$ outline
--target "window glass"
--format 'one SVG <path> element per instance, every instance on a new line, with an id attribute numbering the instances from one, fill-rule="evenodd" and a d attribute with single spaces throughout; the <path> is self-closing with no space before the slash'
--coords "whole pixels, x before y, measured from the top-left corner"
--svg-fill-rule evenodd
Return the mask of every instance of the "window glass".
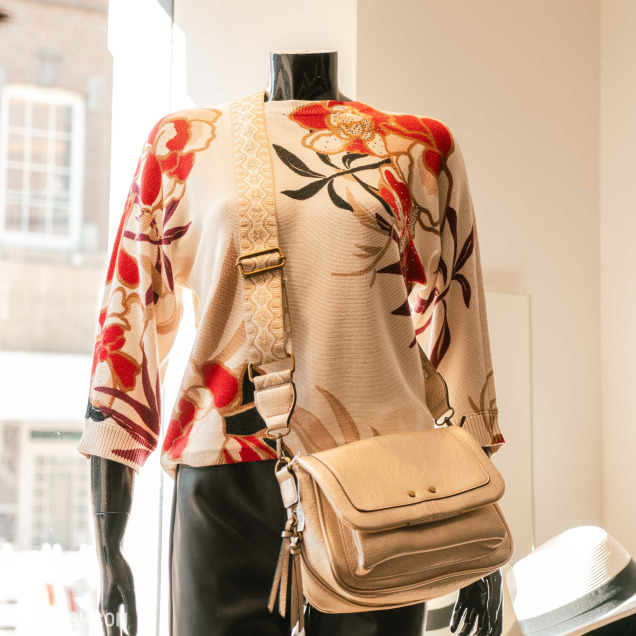
<path id="1" fill-rule="evenodd" d="M 143 142 L 157 119 L 170 112 L 171 16 L 160 3 L 119 0 L 4 0 L 0 16 L 0 631 L 22 636 L 44 633 L 54 636 L 101 636 L 103 632 L 98 610 L 100 575 L 91 502 L 90 461 L 75 450 L 84 427 L 93 354 L 98 331 L 98 313 L 112 247 Z M 135 479 L 134 501 L 123 542 L 123 552 L 134 574 L 139 636 L 168 636 L 167 561 L 172 481 L 164 477 L 156 451 Z M 164 389 L 164 420 L 169 413 L 186 360 L 169 368 Z"/>
<path id="2" fill-rule="evenodd" d="M 90 494 L 90 462 L 75 451 L 83 426 L 95 333 L 97 300 L 104 275 L 110 226 L 109 211 L 113 59 L 107 47 L 108 0 L 69 1 L 9 0 L 3 3 L 0 21 L 0 633 L 28 636 L 44 633 L 54 636 L 102 636 L 97 608 L 99 576 Z"/>

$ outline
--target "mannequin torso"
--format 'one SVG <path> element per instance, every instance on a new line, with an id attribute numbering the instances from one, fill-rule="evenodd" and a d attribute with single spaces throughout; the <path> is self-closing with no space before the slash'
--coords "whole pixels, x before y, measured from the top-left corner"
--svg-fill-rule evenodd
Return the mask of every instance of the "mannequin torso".
<path id="1" fill-rule="evenodd" d="M 128 517 L 131 509 L 134 487 L 134 470 L 126 465 L 96 456 L 91 456 L 91 482 L 93 511 L 95 519 L 97 550 L 102 576 L 99 608 L 104 621 L 107 636 L 122 634 L 114 619 L 120 605 L 124 605 L 128 621 L 127 631 L 132 636 L 138 632 L 133 578 L 129 567 L 121 552 L 121 546 Z M 270 54 L 270 82 L 265 101 L 294 99 L 352 101 L 339 91 L 337 79 L 337 51 L 299 51 L 295 52 L 275 52 Z M 464 625 L 459 634 L 466 636 L 478 625 L 477 636 L 500 635 L 502 631 L 502 573 L 498 571 L 461 590 L 454 609 L 450 628 L 455 632 L 464 615 Z"/>

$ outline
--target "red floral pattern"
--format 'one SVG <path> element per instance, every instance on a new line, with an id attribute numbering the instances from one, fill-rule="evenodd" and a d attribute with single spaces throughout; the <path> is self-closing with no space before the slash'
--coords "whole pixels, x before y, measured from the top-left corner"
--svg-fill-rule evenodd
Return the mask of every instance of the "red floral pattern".
<path id="1" fill-rule="evenodd" d="M 135 381 L 135 377 L 140 370 L 130 355 L 125 354 L 120 351 L 123 347 L 125 343 L 125 335 L 122 326 L 118 324 L 113 324 L 103 330 L 100 335 L 95 346 L 91 375 L 93 374 L 98 363 L 107 361 L 110 366 L 113 377 L 117 379 L 117 384 L 124 390 L 129 390 L 134 387 Z"/>
<path id="2" fill-rule="evenodd" d="M 419 341 L 461 399 L 461 415 L 468 415 L 468 427 L 496 448 L 505 442 L 496 425 L 496 407 L 489 352 L 475 347 L 478 338 L 468 338 L 465 330 L 480 323 L 479 266 L 472 210 L 457 146 L 447 127 L 437 120 L 404 114 L 382 112 L 363 103 L 326 100 L 299 107 L 286 116 L 298 134 L 273 137 L 274 160 L 282 161 L 282 175 L 295 177 L 277 183 L 276 195 L 290 199 L 304 212 L 303 204 L 319 194 L 332 206 L 327 213 L 348 215 L 360 229 L 345 259 L 336 260 L 331 276 L 363 277 L 365 289 L 379 282 L 391 299 L 385 318 L 398 333 L 404 333 L 404 318 L 414 321 L 412 348 Z M 129 190 L 108 265 L 93 359 L 87 417 L 100 427 L 100 435 L 117 435 L 107 455 L 139 469 L 158 443 L 160 432 L 162 370 L 182 313 L 177 282 L 183 283 L 184 273 L 175 257 L 198 245 L 209 201 L 197 201 L 201 182 L 215 177 L 214 171 L 191 180 L 199 166 L 208 167 L 212 154 L 198 162 L 218 134 L 216 123 L 223 110 L 195 109 L 162 118 L 148 134 Z M 209 305 L 203 306 L 201 344 L 192 355 L 161 446 L 163 467 L 184 463 L 200 465 L 257 461 L 277 456 L 254 404 L 254 386 L 247 376 L 245 328 L 220 305 L 238 297 L 235 246 L 230 240 L 220 273 L 214 319 Z M 312 405 L 324 400 L 331 412 L 310 412 L 300 404 L 293 410 L 291 439 L 308 453 L 381 433 L 384 429 L 356 420 L 338 386 L 312 386 Z M 480 385 L 465 384 L 457 360 L 478 360 Z M 214 322 L 222 319 L 235 326 L 233 335 Z M 440 197 L 441 180 L 445 180 L 444 201 Z M 191 228 L 196 214 L 200 225 Z"/>
<path id="3" fill-rule="evenodd" d="M 214 123 L 221 113 L 211 108 L 204 113 L 206 118 L 163 117 L 151 130 L 138 161 L 115 239 L 106 275 L 102 306 L 99 313 L 99 332 L 96 338 L 91 375 L 91 389 L 85 417 L 99 421 L 107 418 L 128 431 L 137 446 L 130 448 L 112 448 L 112 454 L 133 464 L 141 465 L 157 444 L 161 418 L 160 389 L 160 371 L 154 354 L 162 329 L 172 332 L 181 315 L 180 304 L 176 297 L 170 252 L 172 244 L 185 236 L 191 224 L 173 225 L 177 208 L 184 192 L 185 182 L 193 167 L 196 154 L 208 146 L 215 136 Z M 187 401 L 181 400 L 178 427 L 170 426 L 174 456 L 187 444 L 188 416 L 194 416 L 194 408 L 187 409 Z"/>
<path id="4" fill-rule="evenodd" d="M 447 127 L 437 120 L 411 115 L 385 113 L 360 102 L 330 101 L 298 107 L 288 117 L 309 131 L 300 143 L 320 154 L 330 155 L 343 154 L 343 162 L 347 168 L 358 154 L 387 160 L 380 163 L 372 163 L 357 169 L 378 169 L 378 184 L 374 190 L 366 189 L 379 199 L 390 218 L 375 220 L 382 231 L 389 229 L 391 236 L 398 245 L 400 255 L 395 268 L 390 265 L 377 272 L 399 273 L 404 277 L 407 288 L 414 283 L 426 284 L 426 273 L 414 244 L 412 233 L 415 219 L 420 214 L 420 207 L 409 189 L 409 176 L 415 172 L 414 166 L 419 163 L 436 180 L 445 158 L 452 149 L 452 138 Z M 396 309 L 394 313 L 408 315 L 403 305 Z M 342 197 L 331 194 L 335 204 Z M 279 155 L 285 162 L 286 158 L 279 150 Z M 342 174 L 352 173 L 350 168 Z M 296 165 L 301 160 L 294 158 Z"/>

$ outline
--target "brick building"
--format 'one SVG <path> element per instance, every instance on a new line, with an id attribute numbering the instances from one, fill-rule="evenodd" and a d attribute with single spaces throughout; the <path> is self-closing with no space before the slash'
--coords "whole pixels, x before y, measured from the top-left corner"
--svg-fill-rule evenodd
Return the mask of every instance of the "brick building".
<path id="1" fill-rule="evenodd" d="M 107 46 L 107 0 L 2 0 L 0 6 L 4 18 L 0 22 L 0 545 L 5 539 L 25 548 L 36 548 L 45 542 L 60 543 L 64 549 L 75 549 L 89 538 L 88 478 L 86 461 L 73 450 L 79 435 L 90 380 L 84 368 L 93 348 L 98 295 L 103 283 L 108 234 L 108 209 L 113 61 Z"/>

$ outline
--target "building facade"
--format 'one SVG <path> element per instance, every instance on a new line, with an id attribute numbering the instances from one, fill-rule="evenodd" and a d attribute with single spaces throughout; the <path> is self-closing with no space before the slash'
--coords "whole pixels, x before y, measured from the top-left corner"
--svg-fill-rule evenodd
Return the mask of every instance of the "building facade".
<path id="1" fill-rule="evenodd" d="M 5 540 L 22 549 L 38 549 L 45 543 L 60 544 L 64 550 L 74 550 L 91 539 L 88 487 L 88 464 L 73 448 L 81 432 L 89 375 L 83 373 L 93 349 L 99 291 L 103 284 L 107 246 L 112 84 L 112 59 L 107 46 L 107 0 L 8 0 L 3 3 L 0 24 L 0 379 L 2 383 L 0 405 L 0 546 Z"/>

